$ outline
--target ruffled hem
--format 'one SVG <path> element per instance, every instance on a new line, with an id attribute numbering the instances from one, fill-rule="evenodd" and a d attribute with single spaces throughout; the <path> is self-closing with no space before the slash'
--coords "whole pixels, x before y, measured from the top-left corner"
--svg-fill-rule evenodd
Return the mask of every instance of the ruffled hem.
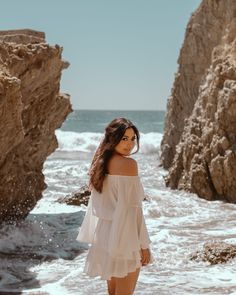
<path id="1" fill-rule="evenodd" d="M 117 258 L 111 257 L 107 251 L 101 248 L 92 245 L 89 251 L 86 261 L 85 265 L 84 272 L 91 277 L 101 276 L 99 277 L 104 280 L 109 280 L 113 277 L 117 277 L 121 278 L 126 276 L 128 273 L 132 272 L 141 267 L 141 261 L 140 263 L 141 257 L 139 251 L 133 251 L 131 259 L 127 259 L 120 257 Z"/>

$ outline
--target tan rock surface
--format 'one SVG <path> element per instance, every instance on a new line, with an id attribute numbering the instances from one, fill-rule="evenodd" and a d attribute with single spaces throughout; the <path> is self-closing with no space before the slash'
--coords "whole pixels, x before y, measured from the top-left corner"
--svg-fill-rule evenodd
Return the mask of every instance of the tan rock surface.
<path id="1" fill-rule="evenodd" d="M 164 166 L 169 168 L 169 175 L 166 180 L 167 184 L 173 188 L 185 189 L 196 193 L 200 196 L 209 200 L 220 199 L 236 203 L 236 17 L 236 2 L 232 0 L 221 1 L 209 0 L 203 0 L 199 8 L 192 17 L 189 23 L 179 61 L 180 65 L 168 106 L 165 133 L 162 144 L 162 157 Z"/>
<path id="2" fill-rule="evenodd" d="M 42 192 L 46 186 L 42 172 L 43 164 L 46 159 L 57 147 L 57 142 L 54 131 L 61 126 L 67 115 L 72 111 L 69 99 L 69 95 L 59 94 L 61 71 L 69 65 L 61 59 L 62 48 L 58 46 L 49 46 L 44 39 L 44 33 L 28 30 L 15 30 L 17 31 L 0 31 L 0 149 L 0 222 L 7 221 L 14 221 L 20 219 L 25 218 L 30 211 L 42 196 Z"/>
<path id="3" fill-rule="evenodd" d="M 204 244 L 202 249 L 192 254 L 190 259 L 192 260 L 196 260 L 198 262 L 202 261 L 210 263 L 212 265 L 223 263 L 226 263 L 230 261 L 236 257 L 236 245 L 231 244 L 219 241 L 208 242 Z"/>
<path id="4" fill-rule="evenodd" d="M 85 185 L 81 187 L 80 188 L 78 191 L 71 193 L 71 194 L 64 197 L 60 197 L 58 200 L 59 203 L 65 203 L 68 205 L 72 205 L 79 206 L 83 204 L 87 206 L 90 198 L 91 192 L 88 187 L 89 186 Z"/>

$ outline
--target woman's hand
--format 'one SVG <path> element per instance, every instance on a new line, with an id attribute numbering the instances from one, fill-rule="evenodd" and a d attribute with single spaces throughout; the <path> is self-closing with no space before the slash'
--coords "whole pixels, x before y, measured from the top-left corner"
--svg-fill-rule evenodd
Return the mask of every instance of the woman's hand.
<path id="1" fill-rule="evenodd" d="M 150 263 L 151 256 L 150 251 L 148 248 L 146 249 L 142 249 L 140 250 L 141 258 L 141 262 L 142 266 L 144 266 Z"/>

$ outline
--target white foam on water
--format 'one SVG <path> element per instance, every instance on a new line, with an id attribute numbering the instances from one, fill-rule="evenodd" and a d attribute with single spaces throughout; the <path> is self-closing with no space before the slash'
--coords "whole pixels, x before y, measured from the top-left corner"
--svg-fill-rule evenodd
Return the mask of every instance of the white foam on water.
<path id="1" fill-rule="evenodd" d="M 58 140 L 59 146 L 58 150 L 63 151 L 74 151 L 91 152 L 93 153 L 102 137 L 102 133 L 83 132 L 79 133 L 75 132 L 65 131 L 59 129 L 57 130 L 56 131 L 56 136 Z"/>
<path id="2" fill-rule="evenodd" d="M 59 145 L 58 151 L 77 152 L 75 151 L 90 153 L 94 153 L 97 147 L 103 136 L 103 134 L 101 133 L 83 132 L 79 133 L 66 131 L 57 130 L 56 133 Z M 152 154 L 158 152 L 160 144 L 162 138 L 162 134 L 153 132 L 148 133 L 140 133 L 140 153 L 147 154 Z"/>
<path id="3" fill-rule="evenodd" d="M 141 133 L 140 140 L 140 153 L 145 154 L 155 154 L 159 152 L 159 149 L 163 134 L 151 132 L 150 133 L 143 134 L 145 133 Z"/>

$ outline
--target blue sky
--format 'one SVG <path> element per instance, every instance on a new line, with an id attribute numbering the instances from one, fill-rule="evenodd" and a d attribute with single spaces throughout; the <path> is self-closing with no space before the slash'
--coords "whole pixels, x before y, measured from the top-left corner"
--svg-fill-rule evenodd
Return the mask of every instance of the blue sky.
<path id="1" fill-rule="evenodd" d="M 175 74 L 177 70 L 177 60 L 184 37 L 185 29 L 192 12 L 199 6 L 201 0 L 66 0 L 43 0 L 39 1 L 27 0 L 14 0 L 10 1 L 1 1 L 0 20 L 0 30 L 23 28 L 29 28 L 46 32 L 47 43 L 63 45 L 63 57 L 71 63 L 70 67 L 63 72 L 60 91 L 70 93 L 73 109 L 158 110 L 165 110 L 167 99 L 170 94 Z"/>

